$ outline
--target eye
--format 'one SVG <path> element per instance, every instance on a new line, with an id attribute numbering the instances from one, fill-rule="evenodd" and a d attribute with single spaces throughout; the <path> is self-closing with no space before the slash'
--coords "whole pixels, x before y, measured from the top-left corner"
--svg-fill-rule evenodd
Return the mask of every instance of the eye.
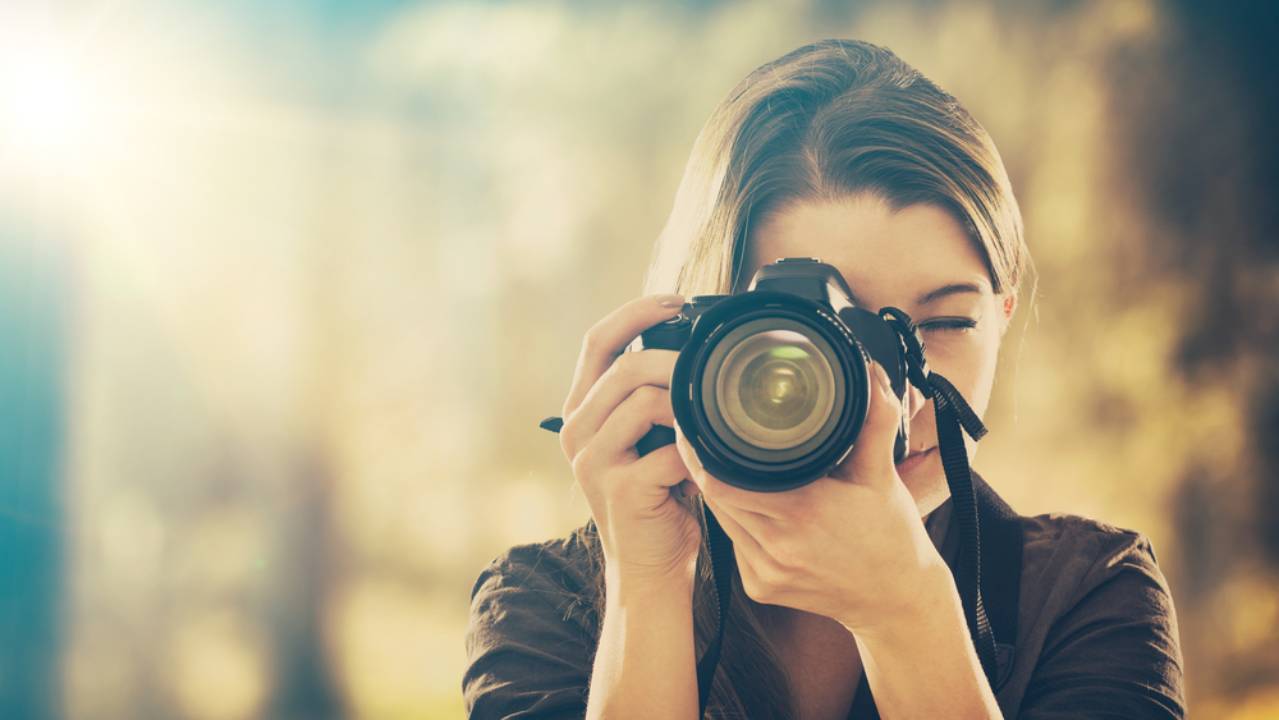
<path id="1" fill-rule="evenodd" d="M 926 332 L 938 330 L 956 332 L 966 332 L 976 327 L 977 321 L 971 318 L 963 317 L 944 317 L 932 319 L 918 323 L 919 329 Z"/>

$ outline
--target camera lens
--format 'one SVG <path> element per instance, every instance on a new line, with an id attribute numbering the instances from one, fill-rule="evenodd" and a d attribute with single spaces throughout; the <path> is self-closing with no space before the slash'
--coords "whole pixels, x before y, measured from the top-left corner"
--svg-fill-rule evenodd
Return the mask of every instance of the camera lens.
<path id="1" fill-rule="evenodd" d="M 900 339 L 879 315 L 849 305 L 846 285 L 833 268 L 806 268 L 794 263 L 758 273 L 749 290 L 731 296 L 714 296 L 704 306 L 694 302 L 690 310 L 692 320 L 672 372 L 670 390 L 675 419 L 705 468 L 722 481 L 753 491 L 774 492 L 796 488 L 826 475 L 850 452 L 864 424 L 870 396 L 869 361 L 874 350 L 890 360 L 900 353 Z"/>
<path id="2" fill-rule="evenodd" d="M 789 462 L 811 453 L 829 437 L 838 423 L 845 392 L 834 349 L 814 329 L 793 319 L 774 316 L 745 321 L 729 330 L 710 352 L 701 378 L 701 402 L 705 416 L 716 436 L 742 458 L 769 464 Z"/>
<path id="3" fill-rule="evenodd" d="M 812 438 L 821 428 L 834 406 L 834 372 L 807 335 L 790 330 L 774 330 L 756 333 L 741 341 L 727 353 L 716 385 L 724 420 L 737 436 L 757 447 L 774 450 L 796 446 Z"/>

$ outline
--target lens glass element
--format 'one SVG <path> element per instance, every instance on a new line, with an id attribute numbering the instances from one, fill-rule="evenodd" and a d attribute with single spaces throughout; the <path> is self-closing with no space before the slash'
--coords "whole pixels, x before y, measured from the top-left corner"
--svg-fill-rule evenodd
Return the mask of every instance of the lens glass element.
<path id="1" fill-rule="evenodd" d="M 772 329 L 752 334 L 740 339 L 725 355 L 716 379 L 716 394 L 719 399 L 721 417 L 738 438 L 761 449 L 778 450 L 796 447 L 810 440 L 826 426 L 835 406 L 836 394 L 835 374 L 825 353 L 821 352 L 807 334 L 790 329 Z"/>

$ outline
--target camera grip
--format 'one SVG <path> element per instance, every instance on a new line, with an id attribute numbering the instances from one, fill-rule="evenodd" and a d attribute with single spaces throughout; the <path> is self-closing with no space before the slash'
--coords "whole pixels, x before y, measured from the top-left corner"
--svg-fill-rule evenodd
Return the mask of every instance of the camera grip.
<path id="1" fill-rule="evenodd" d="M 675 433 L 673 429 L 665 426 L 653 426 L 635 445 L 636 450 L 641 457 L 655 450 L 675 442 Z"/>
<path id="2" fill-rule="evenodd" d="M 686 303 L 679 315 L 666 321 L 653 325 L 641 334 L 640 350 L 658 349 L 679 351 L 687 341 L 691 326 L 690 315 L 692 306 Z M 635 447 L 638 454 L 642 457 L 660 448 L 675 443 L 675 434 L 673 429 L 665 426 L 655 425 L 636 443 Z"/>

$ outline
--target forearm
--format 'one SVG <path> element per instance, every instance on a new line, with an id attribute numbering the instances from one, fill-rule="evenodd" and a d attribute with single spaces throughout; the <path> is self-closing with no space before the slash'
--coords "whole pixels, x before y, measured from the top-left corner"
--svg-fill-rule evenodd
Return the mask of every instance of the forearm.
<path id="1" fill-rule="evenodd" d="M 629 584 L 611 579 L 607 582 L 605 612 L 591 678 L 587 715 L 588 720 L 624 718 L 695 718 L 698 709 L 692 606 L 692 581 L 661 586 Z"/>
<path id="2" fill-rule="evenodd" d="M 905 618 L 854 634 L 876 705 L 883 717 L 1003 718 L 969 635 L 959 595 L 948 572 L 934 579 L 927 606 Z"/>

